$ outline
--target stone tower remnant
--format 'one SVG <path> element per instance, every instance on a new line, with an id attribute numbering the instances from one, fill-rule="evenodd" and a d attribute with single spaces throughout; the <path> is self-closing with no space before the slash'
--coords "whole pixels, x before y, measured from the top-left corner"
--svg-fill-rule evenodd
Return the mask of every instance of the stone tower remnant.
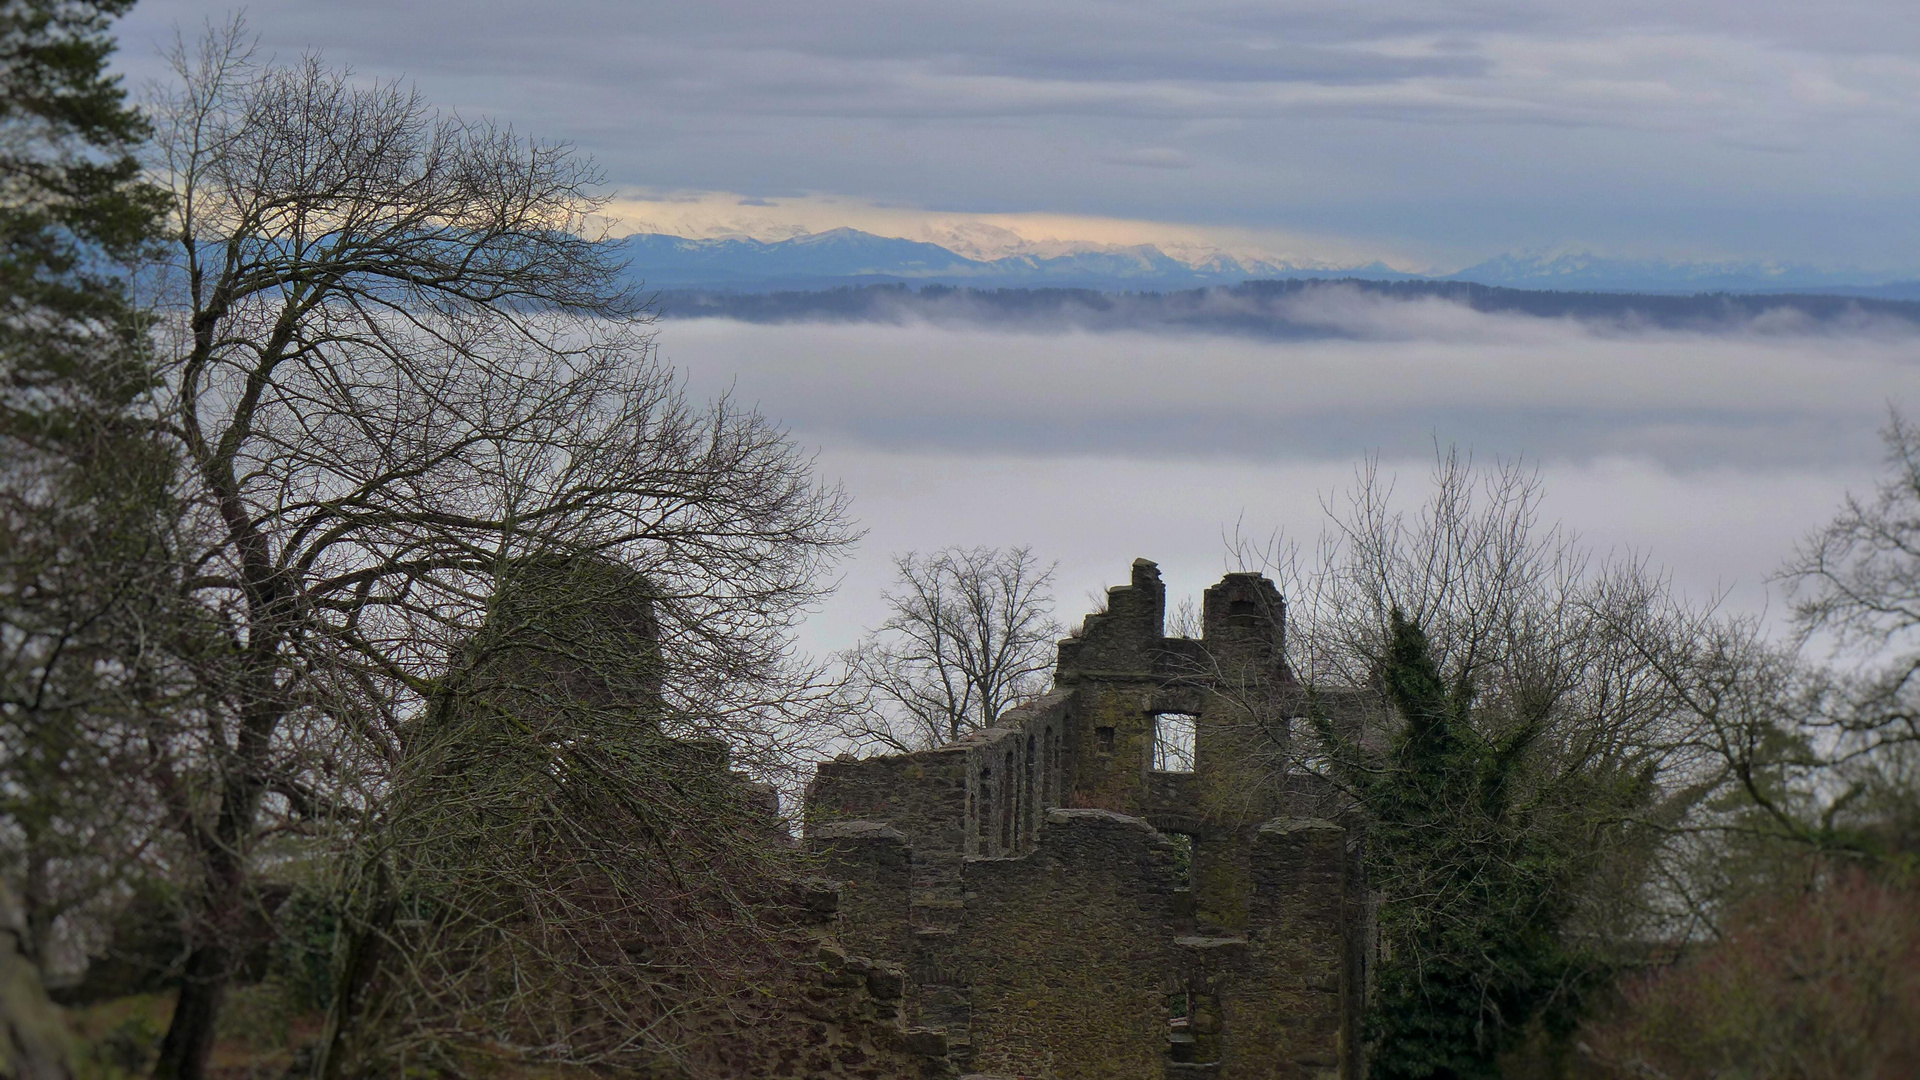
<path id="1" fill-rule="evenodd" d="M 1201 639 L 1165 637 L 1165 590 L 1156 564 L 1142 559 L 1076 637 L 1060 643 L 1053 691 L 957 742 L 920 752 L 824 763 L 806 793 L 806 839 L 840 885 L 838 938 L 848 951 L 902 967 L 909 1024 L 942 1032 L 957 1064 L 975 1073 L 1060 1078 L 1357 1078 L 1368 925 L 1355 836 L 1342 824 L 1305 814 L 1316 793 L 1287 770 L 1289 739 L 1302 694 L 1284 660 L 1285 604 L 1271 580 L 1234 572 L 1204 592 Z"/>

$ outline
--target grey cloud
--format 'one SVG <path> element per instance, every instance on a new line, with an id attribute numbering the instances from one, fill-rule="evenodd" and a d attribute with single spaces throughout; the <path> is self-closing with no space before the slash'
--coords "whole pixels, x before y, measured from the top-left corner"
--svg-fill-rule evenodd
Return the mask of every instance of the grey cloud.
<path id="1" fill-rule="evenodd" d="M 1517 245 L 1687 243 L 1726 255 L 1889 260 L 1912 243 L 1911 229 L 1882 227 L 1807 236 L 1805 203 L 1831 214 L 1846 206 L 1886 223 L 1914 219 L 1910 179 L 1920 158 L 1907 134 L 1920 118 L 1920 20 L 1906 0 L 1811 5 L 1771 0 L 1457 2 L 1107 3 L 882 3 L 876 0 L 686 4 L 583 0 L 562 4 L 264 0 L 250 14 L 270 50 L 287 57 L 313 45 L 371 75 L 417 77 L 429 99 L 582 145 L 623 188 L 726 190 L 763 197 L 811 191 L 961 210 L 1036 210 L 1269 227 L 1379 239 L 1391 248 L 1451 249 L 1468 262 Z M 154 73 L 153 43 L 226 8 L 201 0 L 145 0 L 125 22 L 127 71 Z M 1196 167 L 1177 178 L 1155 169 L 1084 170 L 1115 147 L 1159 147 L 1190 155 Z M 1615 223 L 1645 211 L 1687 221 L 1682 229 L 1629 229 Z M 1749 148 L 1806 147 L 1759 170 Z M 1694 202 L 1751 211 L 1718 224 Z"/>
<path id="2" fill-rule="evenodd" d="M 1185 169 L 1193 167 L 1192 157 L 1181 150 L 1163 147 L 1148 147 L 1101 155 L 1101 161 L 1113 164 L 1158 168 Z"/>

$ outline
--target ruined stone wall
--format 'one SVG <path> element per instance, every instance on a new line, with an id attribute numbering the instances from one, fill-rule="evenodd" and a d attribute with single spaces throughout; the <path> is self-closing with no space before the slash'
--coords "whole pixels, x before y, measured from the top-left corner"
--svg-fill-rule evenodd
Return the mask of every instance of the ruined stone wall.
<path id="1" fill-rule="evenodd" d="M 704 1080 L 740 1077 L 791 1078 L 795 1080 L 955 1080 L 960 1075 L 940 1034 L 910 1028 L 904 1017 L 905 972 L 899 967 L 850 954 L 832 939 L 800 944 L 783 977 L 758 988 L 732 1012 L 680 1018 L 691 1034 L 680 1060 L 639 1071 L 646 1080 Z"/>
<path id="2" fill-rule="evenodd" d="M 1256 574 L 1229 574 L 1203 594 L 1202 639 L 1164 637 L 1165 589 L 1155 564 L 1136 559 L 1128 585 L 1108 589 L 1108 611 L 1087 616 L 1078 637 L 1061 644 L 1055 684 L 1071 693 L 1073 789 L 1064 804 L 1146 815 L 1160 825 L 1189 832 L 1205 821 L 1217 826 L 1250 827 L 1280 812 L 1279 786 L 1289 749 L 1288 711 L 1297 688 L 1284 664 L 1284 602 L 1270 581 Z M 1171 713 L 1196 716 L 1195 768 L 1191 774 L 1157 773 L 1153 767 L 1156 716 Z"/>
<path id="3" fill-rule="evenodd" d="M 882 822 L 835 822 L 812 829 L 806 843 L 816 859 L 817 873 L 838 886 L 838 919 L 833 936 L 851 953 L 905 966 L 913 955 L 912 912 L 912 852 L 902 832 Z"/>
<path id="4" fill-rule="evenodd" d="M 955 927 L 914 926 L 907 904 L 910 853 L 898 831 L 877 822 L 825 825 L 808 842 L 840 889 L 835 940 L 853 955 L 906 955 L 900 1027 L 940 1030 L 967 1071 L 1045 1078 L 1190 1075 L 1236 1080 L 1350 1080 L 1359 1074 L 1354 1044 L 1360 972 L 1354 965 L 1358 932 L 1349 869 L 1353 857 L 1344 828 L 1314 819 L 1276 819 L 1256 828 L 1232 872 L 1243 906 L 1231 926 L 1207 925 L 1191 911 L 1177 885 L 1174 844 L 1142 819 L 1096 810 L 1057 809 L 1048 813 L 1033 849 L 1017 857 L 969 858 L 960 873 L 965 902 Z M 1169 1003 L 1184 1001 L 1187 1021 L 1172 1025 Z"/>
<path id="5" fill-rule="evenodd" d="M 973 775 L 978 780 L 989 761 L 995 765 L 1002 782 L 996 798 L 976 797 L 975 808 L 981 816 L 975 823 L 976 843 L 968 851 L 974 855 L 1008 855 L 1031 849 L 1047 810 L 1062 805 L 1073 778 L 1068 753 L 1068 728 L 1071 722 L 1072 695 L 1056 691 L 1007 712 L 996 723 L 995 728 L 976 737 L 979 748 Z"/>
<path id="6" fill-rule="evenodd" d="M 1173 924 L 1173 845 L 1143 821 L 1097 810 L 1051 810 L 1033 852 L 1017 859 L 970 859 L 963 873 L 967 897 L 960 947 L 964 973 L 971 990 L 971 1068 L 979 1072 L 1040 1077 L 1157 1077 L 1165 1067 L 1168 1040 L 1167 971 Z"/>
<path id="7" fill-rule="evenodd" d="M 1055 685 L 1073 694 L 1072 723 L 1069 727 L 1067 757 L 1074 763 L 1073 782 L 1065 805 L 1137 813 L 1152 743 L 1150 698 L 1156 686 L 1156 653 L 1163 644 L 1165 591 L 1156 566 L 1145 560 L 1134 561 L 1130 584 L 1108 589 L 1107 611 L 1086 616 L 1077 637 L 1060 643 Z"/>
<path id="8" fill-rule="evenodd" d="M 1070 722 L 1070 695 L 1056 693 L 1005 713 L 994 727 L 974 732 L 952 746 L 966 750 L 968 789 L 965 855 L 976 857 L 1012 856 L 1031 849 L 1045 811 L 1062 803 L 1073 776 L 1066 762 L 1066 731 Z"/>
<path id="9" fill-rule="evenodd" d="M 965 820 L 967 812 L 967 751 L 957 745 L 917 753 L 858 759 L 846 757 L 821 764 L 807 790 L 804 812 L 807 829 L 837 821 L 875 821 L 894 826 L 920 854 L 949 853 L 957 855 L 965 851 Z"/>
<path id="10" fill-rule="evenodd" d="M 1258 828 L 1250 861 L 1253 883 L 1246 935 L 1246 961 L 1221 994 L 1227 1068 L 1221 1074 L 1242 1080 L 1338 1080 L 1343 1056 L 1348 987 L 1347 832 L 1335 824 L 1315 819 L 1277 819 Z"/>
<path id="11" fill-rule="evenodd" d="M 1053 694 L 1002 716 L 996 725 L 934 752 L 826 764 L 808 794 L 809 837 L 827 872 L 848 881 L 842 930 L 857 947 L 906 965 L 907 1022 L 944 1031 L 955 1063 L 968 1072 L 1054 1078 L 1187 1076 L 1358 1080 L 1357 1039 L 1369 946 L 1367 893 L 1345 828 L 1321 819 L 1345 812 L 1287 774 L 1290 728 L 1301 694 L 1284 664 L 1284 602 L 1269 580 L 1232 573 L 1204 594 L 1202 639 L 1164 637 L 1165 590 L 1154 563 L 1137 559 L 1128 584 L 1108 590 L 1108 610 L 1089 616 L 1076 638 L 1061 643 Z M 1193 726 L 1192 769 L 1159 768 L 1154 757 L 1156 724 Z"/>
<path id="12" fill-rule="evenodd" d="M 928 751 L 863 759 L 844 758 L 822 764 L 807 791 L 804 812 L 809 829 L 835 821 L 883 821 L 902 832 L 921 860 L 1018 853 L 1030 847 L 1045 808 L 1059 805 L 1072 779 L 1067 757 L 1068 695 L 1054 694 L 1007 712 L 995 727 L 973 732 L 957 742 Z"/>

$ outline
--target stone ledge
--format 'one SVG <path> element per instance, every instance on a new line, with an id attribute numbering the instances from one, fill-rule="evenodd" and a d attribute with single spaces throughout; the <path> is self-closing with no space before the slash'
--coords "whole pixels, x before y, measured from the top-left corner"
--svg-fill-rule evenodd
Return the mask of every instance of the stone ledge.
<path id="1" fill-rule="evenodd" d="M 1246 946 L 1248 942 L 1245 937 L 1216 937 L 1182 936 L 1174 938 L 1174 943 L 1177 947 L 1199 950 L 1227 949 Z"/>
<path id="2" fill-rule="evenodd" d="M 1101 809 L 1071 808 L 1056 808 L 1048 811 L 1045 820 L 1046 825 L 1102 824 L 1118 826 L 1139 832 L 1161 835 L 1149 822 L 1142 818 Z"/>
<path id="3" fill-rule="evenodd" d="M 1345 833 L 1344 827 L 1325 819 L 1284 817 L 1271 819 L 1259 827 L 1257 833 L 1262 836 L 1284 836 L 1305 833 Z"/>
<path id="4" fill-rule="evenodd" d="M 823 823 L 808 831 L 806 838 L 810 841 L 821 840 L 897 841 L 905 843 L 906 835 L 889 823 L 869 820 L 853 820 Z"/>

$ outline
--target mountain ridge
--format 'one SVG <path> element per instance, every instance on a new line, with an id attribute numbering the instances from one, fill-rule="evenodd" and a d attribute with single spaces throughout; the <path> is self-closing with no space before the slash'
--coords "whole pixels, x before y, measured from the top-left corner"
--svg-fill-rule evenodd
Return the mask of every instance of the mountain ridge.
<path id="1" fill-rule="evenodd" d="M 1709 262 L 1617 258 L 1581 252 L 1503 254 L 1448 274 L 1419 274 L 1396 270 L 1379 261 L 1346 267 L 1309 266 L 1209 250 L 1186 262 L 1152 245 L 1048 245 L 1058 254 L 1024 251 L 992 258 L 972 258 L 932 242 L 888 237 L 842 227 L 790 238 L 766 241 L 745 237 L 693 238 L 660 233 L 638 233 L 613 241 L 628 259 L 630 276 L 650 289 L 731 289 L 757 292 L 870 284 L 932 284 L 988 288 L 1182 289 L 1274 279 L 1467 282 L 1507 288 L 1660 294 L 1719 292 L 1839 294 L 1895 299 L 1920 299 L 1920 280 L 1754 260 Z"/>

